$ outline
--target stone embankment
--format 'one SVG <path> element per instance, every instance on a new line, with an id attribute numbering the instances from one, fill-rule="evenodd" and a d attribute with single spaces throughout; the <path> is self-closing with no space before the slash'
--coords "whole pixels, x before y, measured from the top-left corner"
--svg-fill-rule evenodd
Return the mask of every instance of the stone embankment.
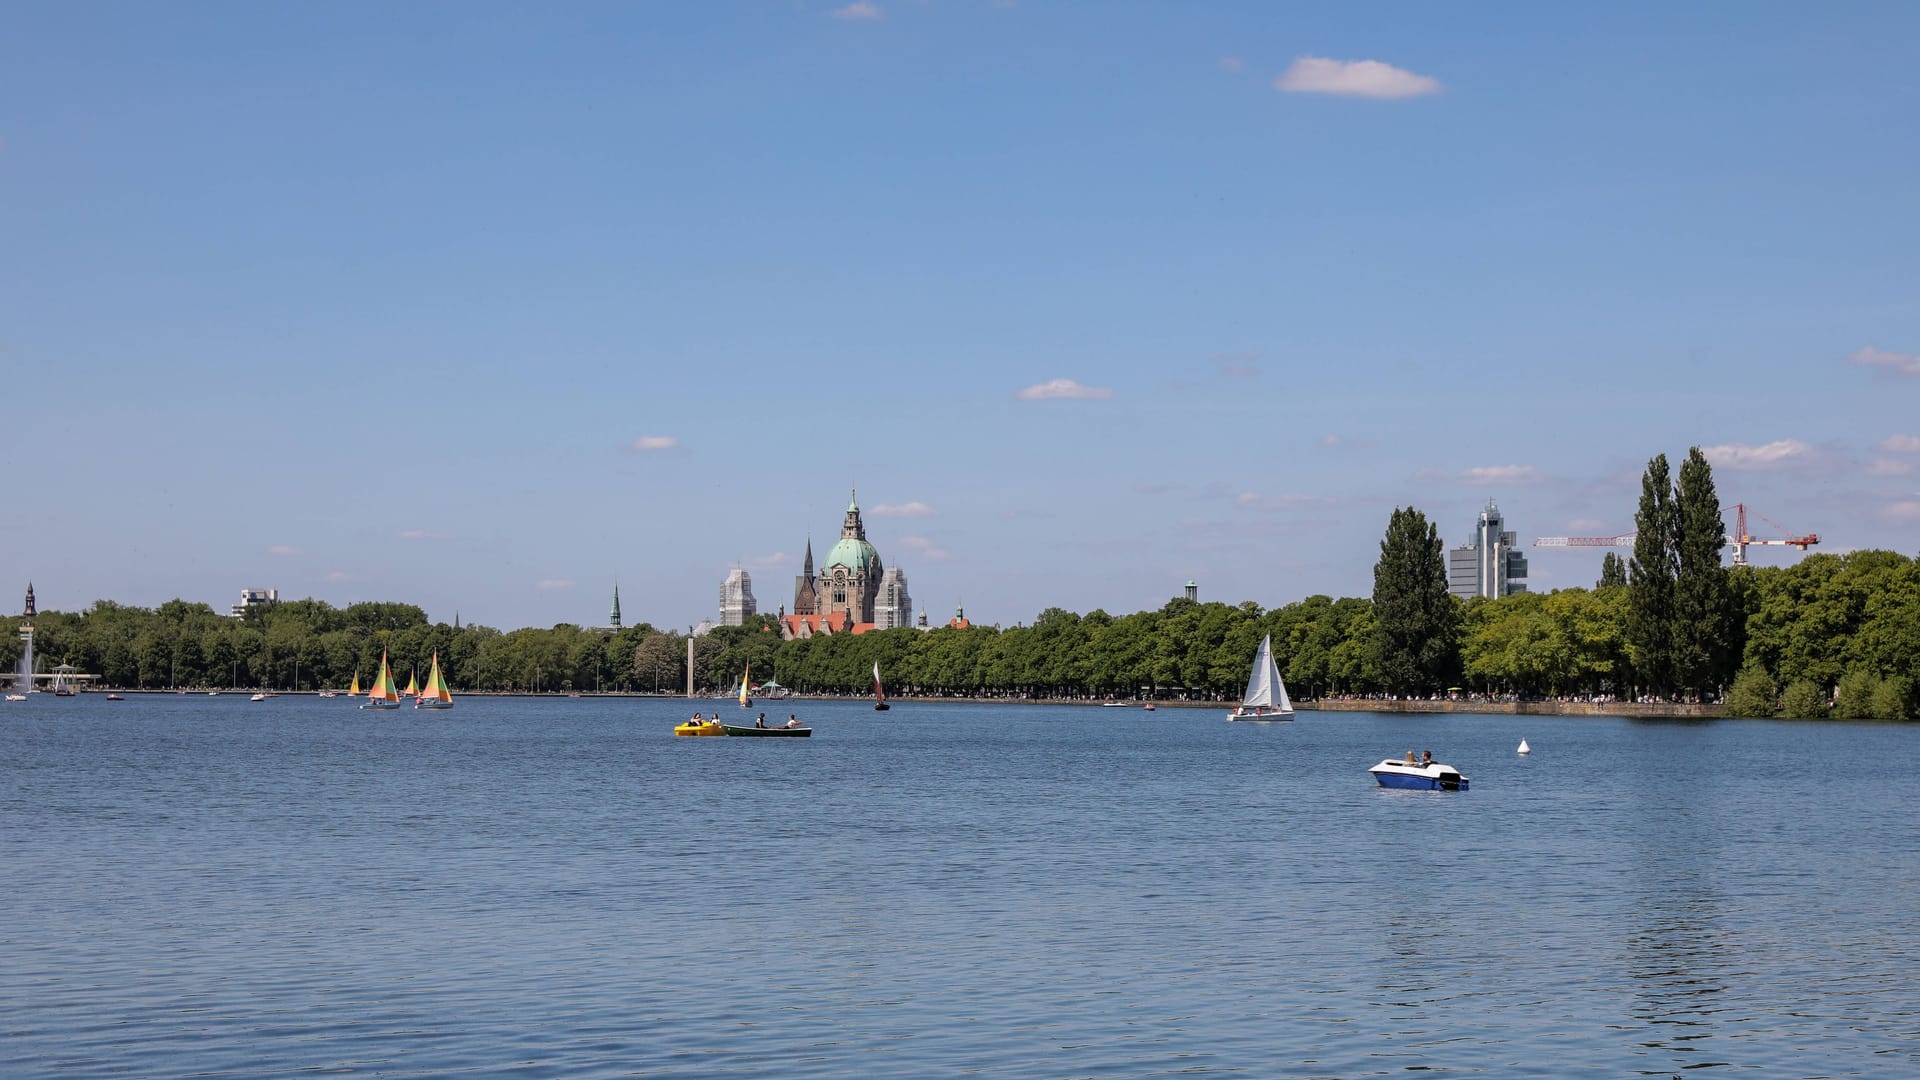
<path id="1" fill-rule="evenodd" d="M 1725 707 L 1719 704 L 1550 701 L 1426 700 L 1317 700 L 1294 703 L 1297 710 L 1435 714 L 1440 713 L 1471 713 L 1555 716 L 1601 716 L 1639 718 L 1679 718 L 1696 719 L 1725 717 Z"/>

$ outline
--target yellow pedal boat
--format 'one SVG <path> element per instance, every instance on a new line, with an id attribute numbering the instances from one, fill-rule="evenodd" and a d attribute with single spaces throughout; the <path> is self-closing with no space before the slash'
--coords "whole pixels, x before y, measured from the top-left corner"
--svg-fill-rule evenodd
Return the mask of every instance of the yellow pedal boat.
<path id="1" fill-rule="evenodd" d="M 714 721 L 687 721 L 679 724 L 673 730 L 674 736 L 724 736 L 726 733 L 723 725 Z"/>

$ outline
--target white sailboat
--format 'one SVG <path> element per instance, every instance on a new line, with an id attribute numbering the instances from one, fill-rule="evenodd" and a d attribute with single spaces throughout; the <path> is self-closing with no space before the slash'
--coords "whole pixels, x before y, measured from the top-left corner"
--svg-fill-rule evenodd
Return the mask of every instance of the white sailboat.
<path id="1" fill-rule="evenodd" d="M 1229 721 L 1291 721 L 1294 710 L 1272 654 L 1270 635 L 1264 637 L 1254 660 L 1252 671 L 1241 705 L 1229 714 Z"/>

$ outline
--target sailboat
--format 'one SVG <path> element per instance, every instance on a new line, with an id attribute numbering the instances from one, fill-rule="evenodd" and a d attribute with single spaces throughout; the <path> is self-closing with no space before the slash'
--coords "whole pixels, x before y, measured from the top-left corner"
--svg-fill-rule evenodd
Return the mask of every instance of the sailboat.
<path id="1" fill-rule="evenodd" d="M 1252 671 L 1241 705 L 1229 714 L 1229 721 L 1290 721 L 1294 711 L 1272 654 L 1270 635 L 1264 637 L 1254 660 Z"/>
<path id="2" fill-rule="evenodd" d="M 438 664 L 436 651 L 433 655 L 428 681 L 415 703 L 415 709 L 450 709 L 454 705 Z"/>
<path id="3" fill-rule="evenodd" d="M 750 669 L 750 662 L 743 672 L 743 677 L 738 694 L 738 703 L 740 708 L 748 708 L 752 706 L 752 701 L 748 692 Z"/>
<path id="4" fill-rule="evenodd" d="M 875 699 L 874 711 L 888 711 L 890 707 L 885 698 L 879 671 L 876 660 L 873 666 L 873 687 Z"/>
<path id="5" fill-rule="evenodd" d="M 361 693 L 360 685 L 358 681 L 358 674 L 356 669 L 353 675 L 350 688 L 348 692 L 350 697 L 358 697 Z"/>
<path id="6" fill-rule="evenodd" d="M 402 690 L 402 696 L 416 699 L 420 696 L 420 692 L 417 681 L 417 668 L 410 671 L 409 682 L 403 692 Z"/>
<path id="7" fill-rule="evenodd" d="M 377 709 L 381 710 L 398 709 L 400 705 L 399 696 L 395 690 L 386 652 L 384 650 L 379 673 L 369 692 L 367 701 L 360 706 L 361 709 Z"/>

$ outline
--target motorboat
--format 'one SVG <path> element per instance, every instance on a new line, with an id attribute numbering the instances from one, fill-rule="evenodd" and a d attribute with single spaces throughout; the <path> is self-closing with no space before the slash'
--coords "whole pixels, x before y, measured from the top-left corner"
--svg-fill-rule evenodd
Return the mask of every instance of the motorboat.
<path id="1" fill-rule="evenodd" d="M 110 693 L 106 695 L 105 700 L 110 701 L 123 701 L 125 700 L 124 696 L 118 693 Z"/>
<path id="2" fill-rule="evenodd" d="M 1469 787 L 1469 779 L 1452 766 L 1437 763 L 1415 764 L 1408 760 L 1386 759 L 1368 771 L 1376 777 L 1380 787 L 1417 790 L 1466 791 Z"/>
<path id="3" fill-rule="evenodd" d="M 1145 711 L 1156 711 L 1156 707 L 1151 701 L 1142 706 Z"/>
<path id="4" fill-rule="evenodd" d="M 1101 703 L 1101 707 L 1112 708 L 1125 708 L 1130 707 L 1130 703 L 1114 700 L 1110 700 Z"/>
<path id="5" fill-rule="evenodd" d="M 273 695 L 271 695 L 263 692 L 252 694 L 249 700 L 253 702 L 257 702 L 266 700 Z"/>
<path id="6" fill-rule="evenodd" d="M 762 728 L 751 726 L 742 726 L 721 724 L 724 734 L 731 737 L 810 737 L 812 733 L 811 728 L 802 726 L 794 727 L 776 727 Z"/>

